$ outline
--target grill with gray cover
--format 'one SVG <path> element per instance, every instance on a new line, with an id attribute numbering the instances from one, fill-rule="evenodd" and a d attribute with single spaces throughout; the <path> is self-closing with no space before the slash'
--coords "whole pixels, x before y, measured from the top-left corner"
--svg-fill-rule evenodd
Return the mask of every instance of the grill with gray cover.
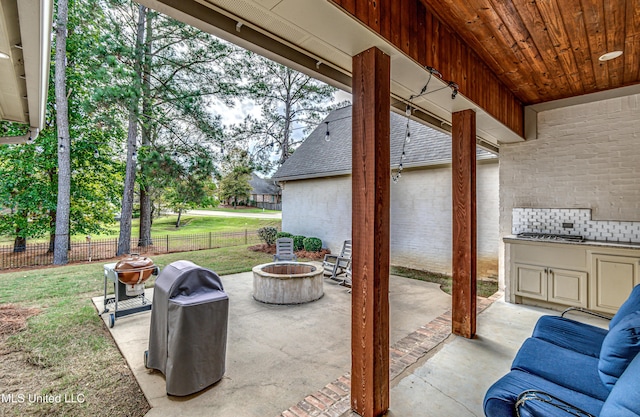
<path id="1" fill-rule="evenodd" d="M 155 284 L 149 342 L 149 349 L 145 354 L 145 366 L 162 371 L 166 378 L 166 392 L 171 395 L 182 396 L 193 394 L 213 384 L 221 379 L 225 371 L 225 364 L 228 312 L 228 297 L 224 290 L 219 276 L 214 272 L 188 261 L 178 261 L 170 264 L 159 275 Z"/>

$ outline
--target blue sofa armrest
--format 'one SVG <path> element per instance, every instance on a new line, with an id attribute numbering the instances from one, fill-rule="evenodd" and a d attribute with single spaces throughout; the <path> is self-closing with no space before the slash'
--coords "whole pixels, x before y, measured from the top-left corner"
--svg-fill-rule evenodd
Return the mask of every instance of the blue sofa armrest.
<path id="1" fill-rule="evenodd" d="M 546 392 L 537 390 L 527 390 L 519 395 L 515 405 L 517 417 L 551 417 L 560 416 L 589 417 L 595 417 L 594 415 L 587 412 Z"/>
<path id="2" fill-rule="evenodd" d="M 532 337 L 544 340 L 561 347 L 575 351 L 581 354 L 599 358 L 602 344 L 608 332 L 606 329 L 583 323 L 559 316 L 542 316 L 537 322 L 532 333 Z"/>
<path id="3" fill-rule="evenodd" d="M 598 370 L 599 360 L 591 356 L 583 355 L 572 350 L 566 349 L 537 338 L 528 338 L 521 346 L 512 364 L 512 370 L 521 370 L 536 375 L 554 383 L 603 401 L 608 397 L 611 389 L 606 387 L 601 380 Z M 555 394 L 556 391 L 544 390 Z"/>

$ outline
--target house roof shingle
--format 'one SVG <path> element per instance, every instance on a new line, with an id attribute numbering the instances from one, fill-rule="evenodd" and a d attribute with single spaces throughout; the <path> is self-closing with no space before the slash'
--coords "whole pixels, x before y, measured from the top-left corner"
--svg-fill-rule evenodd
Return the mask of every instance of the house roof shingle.
<path id="1" fill-rule="evenodd" d="M 351 173 L 352 133 L 352 105 L 332 111 L 305 140 L 275 173 L 272 179 L 281 181 L 342 175 Z M 410 140 L 405 147 L 404 168 L 429 166 L 451 162 L 451 136 L 420 123 L 409 120 Z M 391 112 L 390 125 L 390 146 L 391 156 L 390 160 L 392 169 L 397 168 L 401 158 L 403 143 L 405 139 L 407 122 L 404 116 Z M 477 154 L 477 159 L 489 159 L 497 157 L 486 151 L 478 149 Z M 330 134 L 330 140 L 326 142 L 325 137 L 327 126 L 325 122 L 329 122 L 328 127 Z"/>
<path id="2" fill-rule="evenodd" d="M 251 194 L 264 195 L 279 195 L 281 191 L 279 186 L 274 183 L 274 180 L 270 179 L 262 178 L 258 176 L 253 172 L 251 178 L 249 182 L 252 188 Z"/>

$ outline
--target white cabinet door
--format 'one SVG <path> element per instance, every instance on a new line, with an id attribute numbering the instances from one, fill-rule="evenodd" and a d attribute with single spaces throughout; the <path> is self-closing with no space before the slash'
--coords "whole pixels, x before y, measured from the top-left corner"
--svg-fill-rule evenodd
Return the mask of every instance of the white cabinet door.
<path id="1" fill-rule="evenodd" d="M 586 272 L 577 271 L 555 268 L 548 268 L 548 301 L 554 302 L 566 305 L 580 307 L 587 307 L 587 289 L 588 281 Z"/>
<path id="2" fill-rule="evenodd" d="M 640 258 L 623 256 L 599 254 L 592 254 L 592 261 L 591 290 L 589 308 L 595 310 L 615 314 L 620 306 L 628 297 L 634 286 L 640 283 L 639 270 L 639 266 Z"/>
<path id="3" fill-rule="evenodd" d="M 515 294 L 525 297 L 541 300 L 547 300 L 547 279 L 546 268 L 540 266 L 517 263 L 514 262 L 516 282 Z"/>

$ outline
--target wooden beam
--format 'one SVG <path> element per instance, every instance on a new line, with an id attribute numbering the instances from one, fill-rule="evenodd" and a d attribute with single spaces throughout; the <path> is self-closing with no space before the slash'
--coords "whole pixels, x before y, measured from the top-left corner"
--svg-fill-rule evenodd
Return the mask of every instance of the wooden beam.
<path id="1" fill-rule="evenodd" d="M 472 339 L 476 332 L 476 272 L 477 264 L 476 241 L 477 232 L 476 205 L 476 118 L 474 110 L 465 110 L 452 113 L 452 178 L 453 228 L 452 268 L 453 274 L 452 297 L 452 333 Z"/>
<path id="2" fill-rule="evenodd" d="M 390 57 L 377 48 L 371 48 L 353 57 L 352 88 L 353 105 L 352 160 L 352 237 L 353 244 L 352 261 L 352 355 L 351 406 L 354 411 L 363 417 L 375 417 L 383 415 L 389 409 L 389 306 L 388 302 L 389 282 L 390 159 Z"/>
<path id="3" fill-rule="evenodd" d="M 481 45 L 469 45 L 434 14 L 432 8 L 427 8 L 424 4 L 441 0 L 413 0 L 372 2 L 368 0 L 330 0 L 384 38 L 391 44 L 421 65 L 433 66 L 442 73 L 444 79 L 458 82 L 461 93 L 520 136 L 524 135 L 524 106 L 512 91 L 519 91 L 522 85 L 533 83 L 532 78 L 540 74 L 519 74 L 512 65 L 509 69 L 512 73 L 510 77 L 504 77 L 500 80 L 492 68 L 500 67 L 497 61 L 490 66 L 485 63 L 475 51 Z M 372 3 L 376 5 L 376 14 L 381 21 L 373 26 L 370 21 Z M 469 2 L 453 2 L 452 9 L 461 8 Z M 503 54 L 495 53 L 495 59 L 502 59 Z M 469 23 L 465 28 L 476 25 L 476 21 Z M 533 100 L 536 96 L 524 97 Z M 514 80 L 510 85 L 504 82 Z M 355 1 L 356 7 L 351 7 Z"/>

